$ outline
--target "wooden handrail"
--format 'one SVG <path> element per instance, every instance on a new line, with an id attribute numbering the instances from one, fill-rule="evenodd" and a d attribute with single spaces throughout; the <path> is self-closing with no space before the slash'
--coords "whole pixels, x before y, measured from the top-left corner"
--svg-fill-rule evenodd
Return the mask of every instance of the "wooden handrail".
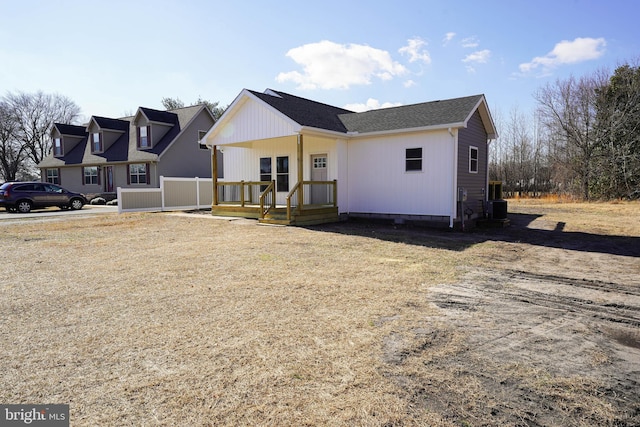
<path id="1" fill-rule="evenodd" d="M 276 203 L 275 180 L 272 180 L 269 184 L 265 189 L 260 195 L 260 212 L 261 218 L 264 218 L 265 216 L 271 208 L 275 208 Z M 270 192 L 271 194 L 271 202 L 265 211 L 265 199 Z"/>
<path id="2" fill-rule="evenodd" d="M 296 192 L 297 192 L 301 184 L 300 182 L 297 182 L 291 190 L 286 197 L 287 213 L 287 220 L 291 221 L 291 199 Z"/>

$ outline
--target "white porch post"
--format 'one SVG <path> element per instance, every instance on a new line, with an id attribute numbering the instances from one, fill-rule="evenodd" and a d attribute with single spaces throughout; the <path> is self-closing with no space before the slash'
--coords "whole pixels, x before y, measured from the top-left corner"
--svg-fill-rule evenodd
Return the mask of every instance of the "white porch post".
<path id="1" fill-rule="evenodd" d="M 218 205 L 218 198 L 217 177 L 218 173 L 217 162 L 217 146 L 213 144 L 212 149 L 212 181 L 213 185 L 212 194 L 212 205 Z"/>
<path id="2" fill-rule="evenodd" d="M 298 168 L 297 179 L 299 187 L 299 191 L 298 210 L 301 210 L 304 202 L 304 187 L 302 183 L 303 181 L 303 136 L 300 134 L 298 134 L 297 149 L 297 166 Z"/>

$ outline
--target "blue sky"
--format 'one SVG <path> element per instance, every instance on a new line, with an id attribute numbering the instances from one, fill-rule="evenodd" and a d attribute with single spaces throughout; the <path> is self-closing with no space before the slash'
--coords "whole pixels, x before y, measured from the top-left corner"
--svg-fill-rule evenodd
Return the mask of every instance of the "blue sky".
<path id="1" fill-rule="evenodd" d="M 134 112 L 138 106 L 161 109 L 162 97 L 177 97 L 189 104 L 200 97 L 228 106 L 243 88 L 261 91 L 270 88 L 342 107 L 359 110 L 485 93 L 491 109 L 506 112 L 515 107 L 524 111 L 534 108 L 533 93 L 545 84 L 573 75 L 581 77 L 604 67 L 612 71 L 620 63 L 637 61 L 640 57 L 639 2 L 633 0 L 441 1 L 362 1 L 358 0 L 290 1 L 188 1 L 128 1 L 0 0 L 0 95 L 10 91 L 58 93 L 76 101 L 85 117 L 93 115 L 119 117 Z"/>

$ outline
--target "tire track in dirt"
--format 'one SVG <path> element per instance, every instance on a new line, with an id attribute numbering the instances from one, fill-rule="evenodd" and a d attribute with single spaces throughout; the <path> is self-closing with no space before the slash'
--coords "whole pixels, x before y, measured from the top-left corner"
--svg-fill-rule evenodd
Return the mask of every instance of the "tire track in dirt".
<path id="1" fill-rule="evenodd" d="M 508 424 L 526 421 L 521 425 L 557 425 L 558 415 L 573 420 L 566 425 L 596 424 L 637 425 L 640 418 L 640 284 L 575 278 L 554 274 L 542 274 L 513 270 L 496 270 L 472 268 L 459 283 L 431 287 L 426 297 L 436 312 L 425 317 L 425 325 L 402 334 L 397 332 L 385 343 L 388 363 L 408 364 L 421 362 L 428 368 L 417 377 L 402 376 L 398 381 L 414 391 L 414 400 L 452 419 L 467 419 L 481 425 Z M 438 394 L 438 390 L 453 381 L 466 385 L 446 397 Z"/>
<path id="2" fill-rule="evenodd" d="M 477 272 L 473 278 L 462 283 L 440 287 L 433 296 L 433 303 L 441 308 L 472 307 L 485 304 L 488 298 L 498 298 L 538 306 L 548 310 L 558 310 L 564 313 L 575 313 L 579 315 L 589 315 L 594 318 L 636 327 L 640 327 L 640 291 L 637 287 L 610 282 L 585 280 L 559 276 L 537 274 L 515 271 L 505 271 L 503 272 Z"/>

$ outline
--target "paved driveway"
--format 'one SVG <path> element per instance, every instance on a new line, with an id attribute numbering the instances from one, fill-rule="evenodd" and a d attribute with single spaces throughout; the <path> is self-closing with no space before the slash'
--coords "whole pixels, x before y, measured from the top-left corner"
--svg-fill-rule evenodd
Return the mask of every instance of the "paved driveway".
<path id="1" fill-rule="evenodd" d="M 51 217 L 67 217 L 71 215 L 84 215 L 109 214 L 117 214 L 118 210 L 118 206 L 94 205 L 86 205 L 80 210 L 62 210 L 56 207 L 44 209 L 35 210 L 27 214 L 15 213 L 10 213 L 5 210 L 0 210 L 0 223 L 4 223 L 6 221 L 18 221 L 28 219 L 54 219 Z"/>

